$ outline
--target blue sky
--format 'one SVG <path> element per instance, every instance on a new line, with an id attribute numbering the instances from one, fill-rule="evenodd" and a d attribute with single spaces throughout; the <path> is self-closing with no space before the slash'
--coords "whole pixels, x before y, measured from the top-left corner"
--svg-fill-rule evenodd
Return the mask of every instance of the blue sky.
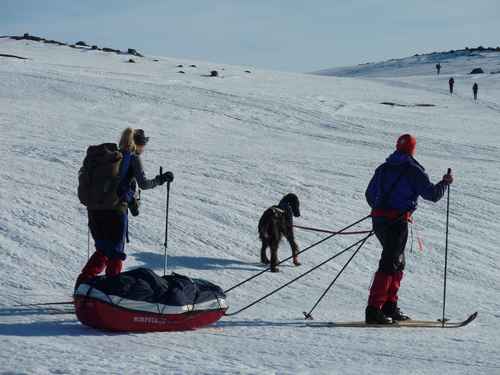
<path id="1" fill-rule="evenodd" d="M 89 43 L 121 49 L 133 48 L 150 55 L 186 58 L 231 64 L 239 64 L 280 70 L 304 72 L 333 67 L 407 56 L 419 53 L 462 48 L 466 46 L 500 46 L 500 1 L 496 0 L 351 0 L 312 0 L 306 1 L 284 0 L 189 0 L 185 1 L 155 0 L 53 0 L 49 1 L 17 0 L 0 0 L 0 35 L 21 34 L 25 32 L 67 42 L 85 41 Z"/>

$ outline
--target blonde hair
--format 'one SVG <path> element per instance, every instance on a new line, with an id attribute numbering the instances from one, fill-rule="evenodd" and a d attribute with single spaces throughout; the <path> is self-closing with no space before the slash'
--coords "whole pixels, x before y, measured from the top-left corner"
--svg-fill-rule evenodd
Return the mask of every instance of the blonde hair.
<path id="1" fill-rule="evenodd" d="M 136 148 L 136 146 L 134 140 L 134 129 L 129 127 L 122 132 L 120 140 L 119 145 L 120 150 L 132 152 L 135 152 Z"/>

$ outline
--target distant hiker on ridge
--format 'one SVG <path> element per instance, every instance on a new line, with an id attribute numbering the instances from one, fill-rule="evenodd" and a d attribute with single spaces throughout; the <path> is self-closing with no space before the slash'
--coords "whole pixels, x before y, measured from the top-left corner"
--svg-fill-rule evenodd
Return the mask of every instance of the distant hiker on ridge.
<path id="1" fill-rule="evenodd" d="M 474 97 L 474 101 L 477 101 L 478 88 L 478 84 L 475 82 L 472 88 Z"/>
<path id="2" fill-rule="evenodd" d="M 442 198 L 448 186 L 453 182 L 452 174 L 446 174 L 438 184 L 434 185 L 430 180 L 423 167 L 414 159 L 416 140 L 412 135 L 404 134 L 397 140 L 396 151 L 389 156 L 384 163 L 377 168 L 366 190 L 366 199 L 372 210 L 373 229 L 383 248 L 378 268 L 373 280 L 365 313 L 366 324 L 389 324 L 395 321 L 406 320 L 410 318 L 402 313 L 397 304 L 398 300 L 398 292 L 403 275 L 405 264 L 404 251 L 408 235 L 408 222 L 411 222 L 411 216 L 417 207 L 417 201 L 419 196 L 426 200 L 437 202 Z"/>
<path id="3" fill-rule="evenodd" d="M 442 64 L 438 63 L 436 65 L 437 74 L 438 76 L 440 75 L 441 65 Z"/>
<path id="4" fill-rule="evenodd" d="M 87 207 L 89 228 L 95 243 L 96 250 L 82 270 L 76 281 L 76 286 L 96 276 L 105 269 L 108 276 L 113 276 L 119 274 L 122 268 L 122 262 L 127 258 L 124 252 L 125 243 L 128 233 L 128 209 L 134 216 L 138 215 L 138 202 L 134 200 L 136 185 L 145 190 L 173 181 L 173 172 L 168 172 L 157 175 L 154 179 L 148 180 L 145 175 L 140 157 L 149 139 L 142 129 L 127 128 L 122 133 L 119 145 L 108 143 L 89 147 L 83 165 L 79 173 L 79 180 L 78 195 L 81 202 Z"/>
<path id="5" fill-rule="evenodd" d="M 448 82 L 449 84 L 449 90 L 451 95 L 453 94 L 454 84 L 455 82 L 453 77 L 451 77 Z"/>

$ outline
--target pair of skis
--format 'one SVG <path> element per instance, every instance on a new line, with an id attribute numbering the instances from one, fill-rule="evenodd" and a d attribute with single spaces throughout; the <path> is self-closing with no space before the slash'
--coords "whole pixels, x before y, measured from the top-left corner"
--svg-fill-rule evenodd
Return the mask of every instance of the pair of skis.
<path id="1" fill-rule="evenodd" d="M 458 328 L 463 327 L 475 320 L 478 314 L 477 311 L 464 320 L 455 322 L 445 321 L 444 323 L 440 320 L 433 321 L 431 320 L 416 320 L 396 321 L 390 324 L 368 324 L 363 321 L 359 321 L 317 322 L 307 322 L 306 326 L 310 327 L 323 328 L 394 328 Z"/>

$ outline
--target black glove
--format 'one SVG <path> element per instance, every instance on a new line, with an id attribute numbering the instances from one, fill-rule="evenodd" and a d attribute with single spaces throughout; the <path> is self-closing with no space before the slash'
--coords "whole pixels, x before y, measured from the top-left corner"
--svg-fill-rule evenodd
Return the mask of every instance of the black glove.
<path id="1" fill-rule="evenodd" d="M 166 182 L 172 182 L 174 178 L 173 173 L 169 171 L 161 174 L 158 174 L 155 178 L 155 180 L 158 185 L 162 185 Z"/>
<path id="2" fill-rule="evenodd" d="M 169 171 L 167 171 L 166 173 L 165 171 L 165 175 L 164 173 L 167 182 L 173 182 L 174 178 L 174 176 L 173 172 Z"/>
<path id="3" fill-rule="evenodd" d="M 453 178 L 453 177 L 450 172 L 450 174 L 447 174 L 443 176 L 442 182 L 446 185 L 447 185 L 447 186 L 452 184 L 454 179 Z"/>

